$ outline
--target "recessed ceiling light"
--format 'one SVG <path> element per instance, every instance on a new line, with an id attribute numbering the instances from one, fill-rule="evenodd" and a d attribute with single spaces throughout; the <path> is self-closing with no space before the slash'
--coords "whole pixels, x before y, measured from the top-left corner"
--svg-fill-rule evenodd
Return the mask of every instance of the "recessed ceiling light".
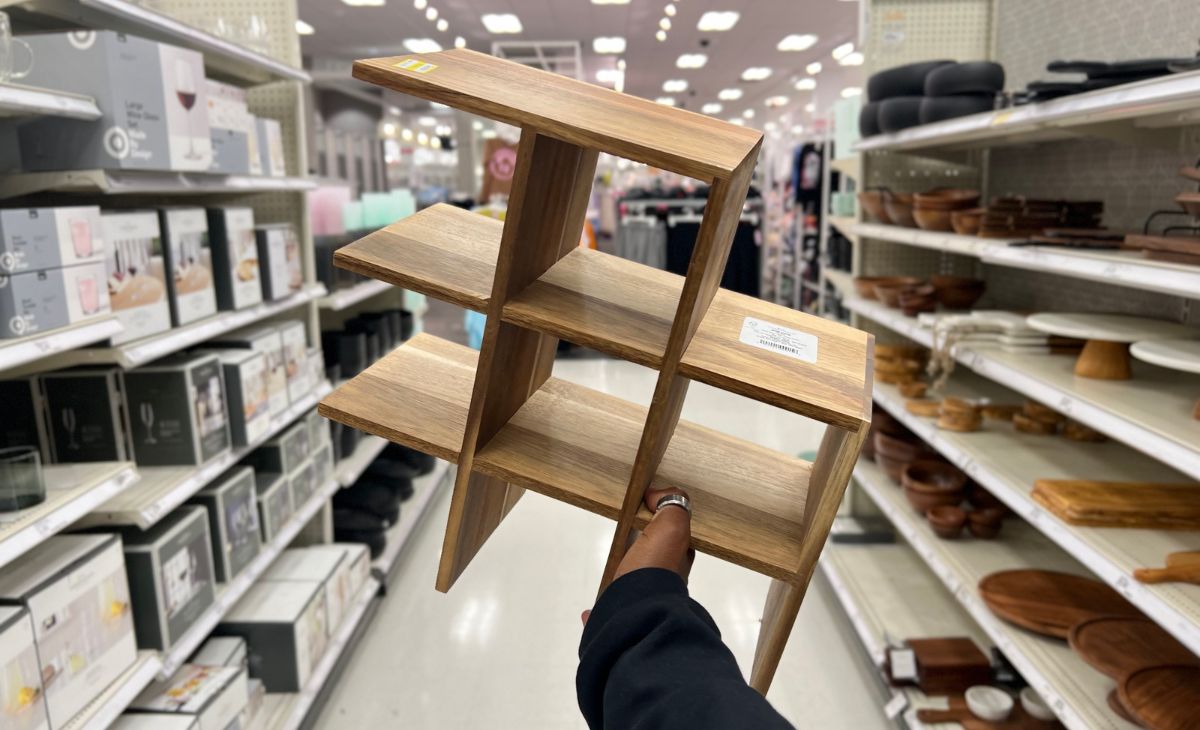
<path id="1" fill-rule="evenodd" d="M 815 79 L 810 77 L 808 78 L 802 78 L 795 83 L 794 88 L 801 91 L 806 91 L 815 89 L 817 84 Z"/>
<path id="2" fill-rule="evenodd" d="M 764 130 L 768 132 L 775 132 L 777 129 L 777 124 L 774 122 L 767 122 L 764 126 Z"/>
<path id="3" fill-rule="evenodd" d="M 782 39 L 777 46 L 777 50 L 787 52 L 798 52 L 806 50 L 812 47 L 817 42 L 818 36 L 811 34 L 791 34 Z"/>
<path id="4" fill-rule="evenodd" d="M 405 141 L 412 141 L 414 137 L 413 129 L 407 128 L 403 128 L 400 134 L 401 138 Z"/>
<path id="5" fill-rule="evenodd" d="M 352 7 L 381 7 L 385 5 L 386 0 L 343 0 L 343 3 Z"/>
<path id="6" fill-rule="evenodd" d="M 433 137 L 430 141 L 430 146 L 436 149 L 440 149 L 442 146 L 441 138 L 437 137 Z"/>
<path id="7" fill-rule="evenodd" d="M 839 62 L 841 65 L 848 66 L 861 66 L 864 62 L 864 55 L 860 52 L 852 52 L 843 57 Z"/>
<path id="8" fill-rule="evenodd" d="M 774 108 L 781 107 L 787 104 L 789 100 L 787 96 L 780 95 L 778 96 L 774 96 L 767 98 L 764 102 L 766 106 Z"/>
<path id="9" fill-rule="evenodd" d="M 804 106 L 804 111 L 810 113 L 815 112 L 815 103 L 810 102 Z"/>
<path id="10" fill-rule="evenodd" d="M 810 75 L 814 75 L 818 74 L 822 71 L 823 65 L 819 62 L 811 62 L 806 67 L 806 72 Z"/>
<path id="11" fill-rule="evenodd" d="M 664 12 L 668 17 L 674 17 L 677 11 L 676 6 L 672 3 L 665 5 Z"/>
<path id="12" fill-rule="evenodd" d="M 451 128 L 447 125 L 438 125 L 435 129 L 435 134 L 439 136 L 446 136 L 451 134 Z"/>
<path id="13" fill-rule="evenodd" d="M 425 146 L 429 145 L 429 136 L 424 132 L 420 132 L 417 136 L 417 140 L 420 145 Z"/>
<path id="14" fill-rule="evenodd" d="M 733 28 L 740 18 L 740 14 L 735 11 L 708 11 L 703 14 L 700 19 L 697 26 L 698 30 L 708 32 L 718 32 L 727 31 Z"/>
<path id="15" fill-rule="evenodd" d="M 840 60 L 854 51 L 854 43 L 847 42 L 836 47 L 832 52 L 832 57 L 836 60 Z"/>
<path id="16" fill-rule="evenodd" d="M 657 40 L 661 42 L 666 41 L 667 37 L 667 33 L 661 29 L 657 31 L 655 36 Z"/>
<path id="17" fill-rule="evenodd" d="M 521 22 L 516 14 L 509 13 L 503 13 L 499 14 L 485 14 L 480 18 L 487 31 L 494 34 L 514 34 L 521 33 L 523 29 Z"/>
<path id="18" fill-rule="evenodd" d="M 630 3 L 630 0 L 591 0 L 592 4 L 601 5 L 625 5 Z"/>
<path id="19" fill-rule="evenodd" d="M 663 17 L 659 22 L 659 26 L 662 30 L 666 31 L 671 29 L 671 22 L 669 18 Z"/>
<path id="20" fill-rule="evenodd" d="M 859 87 L 847 87 L 841 90 L 841 98 L 850 98 L 862 95 L 862 89 Z"/>
<path id="21" fill-rule="evenodd" d="M 720 113 L 723 109 L 723 105 L 715 102 L 707 103 L 702 106 L 702 112 L 706 114 L 712 114 L 714 115 Z"/>
<path id="22" fill-rule="evenodd" d="M 727 88 L 722 90 L 718 94 L 718 98 L 727 101 L 739 100 L 743 95 L 743 90 L 736 88 Z"/>
<path id="23" fill-rule="evenodd" d="M 755 111 L 752 109 L 747 109 L 743 112 L 742 117 L 746 119 L 753 119 L 755 116 Z"/>
<path id="24" fill-rule="evenodd" d="M 606 69 L 601 69 L 596 72 L 596 80 L 602 83 L 615 83 L 621 75 L 621 70 L 614 68 L 604 68 Z"/>
<path id="25" fill-rule="evenodd" d="M 425 12 L 425 16 L 429 21 L 433 21 L 437 19 L 439 14 L 437 9 L 434 7 L 428 7 Z"/>
<path id="26" fill-rule="evenodd" d="M 772 70 L 766 67 L 753 67 L 745 69 L 741 76 L 742 80 L 747 81 L 761 81 L 771 76 Z"/>
<path id="27" fill-rule="evenodd" d="M 418 124 L 425 127 L 437 127 L 437 118 L 430 116 L 423 116 L 418 119 Z"/>
<path id="28" fill-rule="evenodd" d="M 627 43 L 625 37 L 614 36 L 610 37 L 598 37 L 593 40 L 593 49 L 595 53 L 602 54 L 622 54 L 626 49 Z"/>
<path id="29" fill-rule="evenodd" d="M 295 30 L 298 35 L 311 35 L 315 33 L 315 30 L 312 25 L 300 19 L 295 20 Z"/>
<path id="30" fill-rule="evenodd" d="M 678 57 L 676 64 L 678 68 L 687 69 L 695 69 L 704 67 L 707 61 L 707 56 L 702 53 L 692 53 L 690 54 L 683 54 Z"/>
<path id="31" fill-rule="evenodd" d="M 394 137 L 396 133 L 396 127 L 394 123 L 388 122 L 383 124 L 383 131 L 384 135 L 390 137 Z"/>
<path id="32" fill-rule="evenodd" d="M 466 39 L 460 35 L 455 38 L 454 44 L 456 48 L 462 48 L 466 47 Z"/>
<path id="33" fill-rule="evenodd" d="M 441 45 L 436 40 L 425 38 L 407 39 L 402 42 L 405 49 L 412 53 L 432 53 L 442 51 Z"/>
<path id="34" fill-rule="evenodd" d="M 798 124 L 791 127 L 791 133 L 795 135 L 799 135 L 803 133 L 804 129 L 803 125 Z"/>
<path id="35" fill-rule="evenodd" d="M 443 32 L 448 31 L 448 21 L 444 18 L 442 18 L 437 21 L 436 27 L 438 31 Z"/>
<path id="36" fill-rule="evenodd" d="M 654 99 L 657 104 L 669 106 L 675 106 L 676 102 L 675 98 L 668 96 L 664 96 Z"/>
<path id="37" fill-rule="evenodd" d="M 729 118 L 729 123 L 740 126 L 744 126 L 745 123 L 743 119 L 739 118 Z"/>
<path id="38" fill-rule="evenodd" d="M 424 10 L 428 4 L 428 0 L 414 0 L 414 7 L 418 10 Z"/>
<path id="39" fill-rule="evenodd" d="M 617 59 L 617 68 L 623 71 L 627 68 L 627 61 L 623 58 Z"/>
<path id="40" fill-rule="evenodd" d="M 670 93 L 679 93 L 687 90 L 688 86 L 688 81 L 681 79 L 674 79 L 663 82 L 663 91 Z"/>

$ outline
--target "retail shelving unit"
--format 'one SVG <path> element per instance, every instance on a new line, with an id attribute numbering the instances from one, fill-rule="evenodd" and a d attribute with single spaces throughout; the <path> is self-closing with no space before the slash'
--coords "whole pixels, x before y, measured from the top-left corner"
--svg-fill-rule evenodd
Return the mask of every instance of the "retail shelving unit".
<path id="1" fill-rule="evenodd" d="M 152 195 L 163 194 L 175 196 L 198 195 L 233 195 L 249 193 L 306 191 L 316 188 L 314 181 L 300 177 L 276 177 L 178 172 L 96 170 L 76 170 L 59 172 L 38 172 L 6 174 L 0 182 L 0 198 L 10 198 L 40 193 L 87 193 L 99 195 Z"/>
<path id="2" fill-rule="evenodd" d="M 368 280 L 346 289 L 333 292 L 320 299 L 319 306 L 324 310 L 340 312 L 392 289 L 390 285 L 385 282 L 373 280 Z"/>
<path id="3" fill-rule="evenodd" d="M 683 486 L 697 505 L 693 526 L 694 547 L 775 578 L 767 602 L 751 684 L 763 691 L 768 687 L 869 423 L 871 339 L 864 333 L 717 288 L 761 143 L 761 133 L 464 50 L 356 62 L 355 77 L 522 127 L 512 194 L 503 226 L 448 206 L 432 207 L 338 251 L 334 262 L 345 268 L 488 314 L 481 353 L 422 334 L 329 395 L 320 406 L 324 415 L 459 465 L 437 586 L 447 591 L 523 492 L 528 488 L 618 521 L 604 577 L 607 584 L 624 551 L 629 533 L 651 517 L 641 502 L 650 484 Z M 712 183 L 689 275 L 684 278 L 577 246 L 598 155 L 603 150 Z M 692 378 L 829 423 L 815 462 L 810 463 L 679 421 L 680 409 Z M 650 409 L 548 377 L 559 336 L 660 371 Z"/>
<path id="4" fill-rule="evenodd" d="M 387 444 L 387 440 L 376 436 L 366 435 L 361 438 L 353 454 L 347 456 L 337 463 L 335 471 L 335 479 L 344 487 L 350 487 L 383 450 Z"/>
<path id="5" fill-rule="evenodd" d="M 39 333 L 20 338 L 0 340 L 0 372 L 13 370 L 17 368 L 41 361 L 58 353 L 89 345 L 106 340 L 121 332 L 123 327 L 115 317 L 107 317 L 80 324 Z"/>
<path id="6" fill-rule="evenodd" d="M 443 491 L 445 482 L 449 479 L 453 482 L 454 472 L 449 463 L 439 460 L 433 472 L 413 480 L 414 496 L 405 502 L 400 519 L 388 532 L 386 549 L 373 563 L 373 567 L 385 588 L 395 567 L 413 532 L 439 494 Z"/>
<path id="7" fill-rule="evenodd" d="M 15 117 L 52 116 L 87 120 L 99 118 L 101 114 L 93 99 L 87 96 L 54 90 L 9 83 L 0 83 L 0 117 L 6 118 Z"/>

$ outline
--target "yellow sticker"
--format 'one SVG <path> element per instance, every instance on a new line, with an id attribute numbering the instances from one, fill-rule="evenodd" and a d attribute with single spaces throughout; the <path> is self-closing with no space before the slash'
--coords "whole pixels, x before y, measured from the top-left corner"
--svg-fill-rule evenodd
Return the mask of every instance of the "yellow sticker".
<path id="1" fill-rule="evenodd" d="M 997 126 L 1005 123 L 1013 116 L 1014 112 L 1010 110 L 1003 112 L 997 113 L 992 119 L 990 123 L 991 126 Z"/>
<path id="2" fill-rule="evenodd" d="M 398 63 L 394 64 L 395 67 L 417 73 L 423 74 L 428 73 L 436 69 L 437 65 L 426 62 L 416 58 L 408 58 Z"/>

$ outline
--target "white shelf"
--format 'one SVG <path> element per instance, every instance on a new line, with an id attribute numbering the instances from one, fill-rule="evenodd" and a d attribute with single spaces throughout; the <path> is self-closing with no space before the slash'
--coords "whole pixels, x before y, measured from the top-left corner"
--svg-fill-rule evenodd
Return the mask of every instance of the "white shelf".
<path id="1" fill-rule="evenodd" d="M 109 339 L 122 331 L 123 327 L 115 317 L 109 317 L 66 327 L 47 331 L 15 339 L 0 339 L 0 372 L 33 363 L 61 352 L 67 351 Z"/>
<path id="2" fill-rule="evenodd" d="M 1010 246 L 1012 242 L 1023 239 L 985 238 L 874 223 L 856 223 L 852 227 L 857 236 L 980 258 L 985 263 L 1057 274 L 1087 280 L 1192 298 L 1200 289 L 1200 266 L 1155 261 L 1143 258 L 1138 252 L 1077 249 L 1042 246 Z"/>
<path id="3" fill-rule="evenodd" d="M 857 223 L 855 218 L 851 216 L 836 216 L 830 215 L 827 220 L 830 224 L 844 236 L 856 244 L 859 239 L 859 235 L 857 231 Z"/>
<path id="4" fill-rule="evenodd" d="M 335 479 L 344 487 L 351 486 L 384 449 L 389 442 L 381 437 L 370 435 L 364 435 L 361 439 L 353 454 L 344 458 L 335 465 Z"/>
<path id="5" fill-rule="evenodd" d="M 73 718 L 62 726 L 62 730 L 104 730 L 112 725 L 116 720 L 133 701 L 153 680 L 161 668 L 161 661 L 157 652 L 150 650 L 143 650 L 138 652 L 137 660 L 106 689 Z"/>
<path id="6" fill-rule="evenodd" d="M 56 369 L 84 365 L 116 365 L 128 369 L 203 343 L 216 337 L 278 315 L 306 304 L 325 295 L 326 291 L 322 284 L 309 284 L 305 289 L 282 300 L 267 302 L 242 310 L 222 312 L 197 322 L 171 329 L 163 333 L 116 346 L 88 348 L 66 351 L 52 357 L 43 365 Z"/>
<path id="7" fill-rule="evenodd" d="M 363 620 L 371 604 L 378 596 L 380 584 L 376 579 L 370 578 L 351 605 L 341 625 L 331 638 L 324 655 L 312 673 L 303 691 L 299 693 L 270 693 L 266 695 L 260 713 L 264 719 L 254 726 L 273 730 L 296 730 L 301 727 L 316 699 L 331 677 L 333 670 L 341 656 L 348 648 L 359 625 Z"/>
<path id="8" fill-rule="evenodd" d="M 0 513 L 0 567 L 8 564 L 47 538 L 70 526 L 90 511 L 134 485 L 139 477 L 134 465 L 128 462 L 92 462 L 76 464 L 48 465 L 44 467 L 44 477 L 47 489 L 46 498 L 42 503 L 21 511 Z"/>
<path id="9" fill-rule="evenodd" d="M 373 567 L 379 571 L 386 579 L 402 552 L 413 532 L 440 491 L 447 476 L 453 473 L 448 462 L 438 460 L 435 469 L 428 474 L 414 480 L 414 496 L 402 505 L 400 520 L 389 529 L 385 550 L 373 563 Z"/>
<path id="10" fill-rule="evenodd" d="M 1125 381 L 1110 381 L 1075 377 L 1073 372 L 1074 358 L 1069 356 L 1009 353 L 997 347 L 958 347 L 953 351 L 958 362 L 984 376 L 1045 404 L 1140 451 L 1166 463 L 1195 479 L 1200 479 L 1200 421 L 1191 416 L 1199 389 L 1194 375 L 1169 370 L 1137 361 L 1133 361 L 1133 379 Z M 877 302 L 848 297 L 843 302 L 850 310 L 869 318 L 927 347 L 933 342 L 931 330 L 918 325 L 918 321 Z"/>
<path id="11" fill-rule="evenodd" d="M 0 198 L 10 198 L 46 192 L 61 192 L 109 195 L 223 195 L 265 192 L 298 192 L 316 189 L 315 181 L 302 177 L 278 177 L 142 170 L 94 170 L 13 173 L 0 177 Z"/>
<path id="12" fill-rule="evenodd" d="M 861 460 L 855 469 L 855 478 L 909 542 L 919 555 L 1023 676 L 1041 695 L 1066 726 L 1074 730 L 1132 730 L 1134 726 L 1117 717 L 1108 707 L 1106 700 L 1112 681 L 1083 662 L 1064 641 L 1038 635 L 996 618 L 981 599 L 977 586 L 981 579 L 994 572 L 1017 569 L 1042 569 L 1087 575 L 1087 571 L 1032 527 L 1018 519 L 1007 519 L 997 540 L 963 539 L 949 542 L 936 537 L 926 521 L 911 508 L 900 489 L 874 464 Z"/>
<path id="13" fill-rule="evenodd" d="M 827 267 L 823 271 L 825 280 L 831 283 L 834 287 L 843 297 L 854 296 L 853 279 L 853 275 L 847 272 Z"/>
<path id="14" fill-rule="evenodd" d="M 9 118 L 17 117 L 50 116 L 87 120 L 98 119 L 102 114 L 91 97 L 62 91 L 9 83 L 0 83 L 0 117 Z"/>
<path id="15" fill-rule="evenodd" d="M 1099 125 L 1128 119 L 1128 137 L 1163 126 L 1180 126 L 1190 123 L 1191 116 L 1179 113 L 1195 109 L 1197 96 L 1200 92 L 1200 72 L 1167 75 L 1149 80 L 1065 97 L 1049 101 L 976 114 L 909 128 L 896 133 L 878 135 L 863 139 L 854 147 L 858 152 L 883 150 L 910 151 L 938 148 L 943 150 L 1031 143 L 1088 134 L 1092 130 L 1113 134 L 1112 129 L 1100 130 Z"/>
<path id="16" fill-rule="evenodd" d="M 80 523 L 85 526 L 132 525 L 144 530 L 152 526 L 238 462 L 261 444 L 269 440 L 316 406 L 317 402 L 333 389 L 326 380 L 305 397 L 274 418 L 266 432 L 250 445 L 234 448 L 198 467 L 144 467 L 139 470 L 141 481 L 135 488 L 129 489 L 94 509 Z"/>
<path id="17" fill-rule="evenodd" d="M 830 167 L 834 170 L 847 177 L 857 181 L 861 179 L 862 159 L 860 155 L 854 154 L 849 156 L 840 158 L 833 158 L 830 162 Z"/>
<path id="18" fill-rule="evenodd" d="M 215 601 L 194 621 L 186 632 L 162 657 L 162 668 L 158 676 L 164 679 L 172 675 L 195 651 L 210 634 L 219 621 L 241 598 L 341 486 L 332 480 L 321 487 L 293 515 L 268 544 L 263 545 L 259 554 L 232 582 L 218 586 L 218 594 Z"/>
<path id="19" fill-rule="evenodd" d="M 368 280 L 346 289 L 336 290 L 321 299 L 318 304 L 323 309 L 331 311 L 341 311 L 373 297 L 394 289 L 392 285 L 382 281 L 374 280 Z"/>

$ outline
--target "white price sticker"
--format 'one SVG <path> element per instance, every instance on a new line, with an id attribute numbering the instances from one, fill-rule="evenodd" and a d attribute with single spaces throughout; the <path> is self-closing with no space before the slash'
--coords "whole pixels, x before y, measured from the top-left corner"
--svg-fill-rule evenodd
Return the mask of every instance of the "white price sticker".
<path id="1" fill-rule="evenodd" d="M 750 317 L 745 317 L 739 338 L 742 343 L 812 364 L 817 363 L 818 351 L 818 339 L 815 335 Z"/>
<path id="2" fill-rule="evenodd" d="M 901 682 L 917 680 L 917 668 L 915 654 L 913 650 L 905 648 L 903 649 L 888 649 L 888 658 L 892 680 Z"/>
<path id="3" fill-rule="evenodd" d="M 885 715 L 888 719 L 895 720 L 908 706 L 908 699 L 906 695 L 902 693 L 897 693 L 886 704 L 884 708 Z"/>

